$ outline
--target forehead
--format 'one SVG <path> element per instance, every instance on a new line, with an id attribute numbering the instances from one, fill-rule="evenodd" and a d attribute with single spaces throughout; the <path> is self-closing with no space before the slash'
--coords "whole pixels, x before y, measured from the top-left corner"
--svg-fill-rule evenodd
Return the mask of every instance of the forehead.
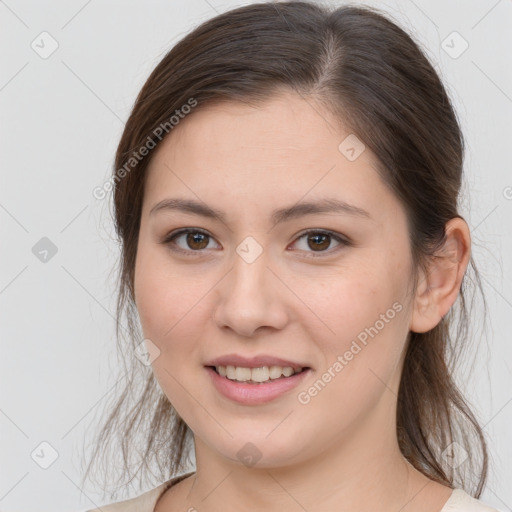
<path id="1" fill-rule="evenodd" d="M 180 122 L 158 147 L 148 170 L 149 174 L 144 197 L 154 203 L 175 192 L 204 200 L 211 199 L 213 204 L 244 200 L 245 204 L 273 202 L 277 205 L 328 195 L 335 196 L 378 214 L 376 210 L 392 206 L 394 198 L 381 181 L 376 170 L 377 159 L 367 147 L 355 160 L 350 160 L 343 151 L 347 137 L 355 137 L 341 122 L 310 97 L 304 98 L 294 93 L 278 95 L 256 106 L 241 102 L 225 102 L 202 106 Z M 386 205 L 385 198 L 392 203 Z"/>
<path id="2" fill-rule="evenodd" d="M 175 138 L 178 144 L 197 149 L 214 150 L 218 153 L 235 150 L 239 151 L 239 157 L 248 157 L 258 155 L 258 149 L 263 149 L 280 152 L 283 158 L 298 153 L 307 154 L 330 153 L 336 141 L 341 142 L 348 132 L 341 122 L 311 97 L 301 96 L 292 92 L 282 92 L 258 104 L 240 101 L 220 101 L 197 108 L 193 113 L 182 121 L 168 139 Z"/>

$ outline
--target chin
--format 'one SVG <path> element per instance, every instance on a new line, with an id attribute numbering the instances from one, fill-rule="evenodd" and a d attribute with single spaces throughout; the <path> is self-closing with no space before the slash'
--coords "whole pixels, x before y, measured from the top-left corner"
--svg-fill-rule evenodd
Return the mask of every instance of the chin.
<path id="1" fill-rule="evenodd" d="M 231 431 L 233 438 L 226 436 L 221 441 L 217 439 L 211 439 L 208 444 L 220 455 L 225 458 L 248 468 L 261 469 L 270 469 L 284 467 L 301 462 L 307 458 L 303 448 L 304 444 L 304 439 L 297 439 L 293 436 L 276 434 L 273 440 L 269 438 L 275 434 L 272 434 L 267 438 L 267 429 L 247 435 L 237 435 Z"/>

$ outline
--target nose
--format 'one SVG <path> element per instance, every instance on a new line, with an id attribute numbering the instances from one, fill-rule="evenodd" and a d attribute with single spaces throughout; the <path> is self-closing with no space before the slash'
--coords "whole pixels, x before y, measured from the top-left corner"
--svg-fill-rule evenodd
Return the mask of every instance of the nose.
<path id="1" fill-rule="evenodd" d="M 216 302 L 213 317 L 219 328 L 229 328 L 240 336 L 249 337 L 255 336 L 258 330 L 283 329 L 288 320 L 288 315 L 286 297 L 286 287 L 270 268 L 265 250 L 257 259 L 249 263 L 236 253 L 233 266 L 216 288 Z"/>

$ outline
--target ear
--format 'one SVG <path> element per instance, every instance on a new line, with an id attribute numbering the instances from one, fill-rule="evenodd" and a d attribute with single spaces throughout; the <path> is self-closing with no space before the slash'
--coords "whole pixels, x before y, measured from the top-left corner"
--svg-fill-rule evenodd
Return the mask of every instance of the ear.
<path id="1" fill-rule="evenodd" d="M 432 258 L 427 274 L 421 272 L 415 296 L 410 326 L 411 331 L 419 333 L 426 332 L 434 328 L 448 312 L 458 296 L 462 280 L 470 258 L 471 239 L 468 226 L 462 218 L 454 218 L 447 222 L 445 229 L 446 233 L 446 240 L 444 245 Z"/>

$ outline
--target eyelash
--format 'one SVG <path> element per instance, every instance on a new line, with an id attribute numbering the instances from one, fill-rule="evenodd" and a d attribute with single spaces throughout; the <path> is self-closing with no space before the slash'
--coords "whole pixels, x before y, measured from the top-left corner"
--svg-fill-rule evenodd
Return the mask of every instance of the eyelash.
<path id="1" fill-rule="evenodd" d="M 349 240 L 329 230 L 315 229 L 309 229 L 299 234 L 294 241 L 296 241 L 308 235 L 312 234 L 325 235 L 329 236 L 341 244 L 332 250 L 319 251 L 316 254 L 313 250 L 311 255 L 306 257 L 315 258 L 322 257 L 326 254 L 330 255 L 345 246 L 350 246 L 351 244 Z M 205 250 L 186 250 L 179 247 L 174 243 L 175 239 L 183 234 L 198 233 L 202 234 L 208 237 L 213 238 L 209 233 L 199 228 L 185 228 L 168 234 L 162 241 L 161 243 L 170 247 L 174 251 L 189 255 L 192 253 L 198 253 L 193 256 L 198 256 Z"/>

